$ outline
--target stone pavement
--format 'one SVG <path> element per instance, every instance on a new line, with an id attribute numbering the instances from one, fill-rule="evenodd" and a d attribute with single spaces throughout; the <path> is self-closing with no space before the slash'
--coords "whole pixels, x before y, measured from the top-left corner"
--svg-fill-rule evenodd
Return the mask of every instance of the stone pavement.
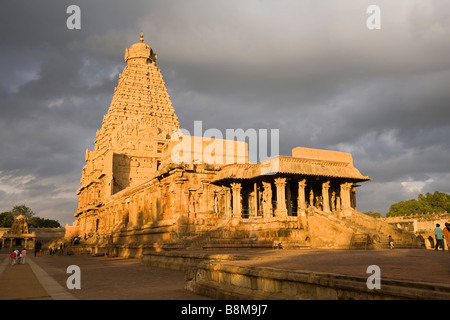
<path id="1" fill-rule="evenodd" d="M 82 300 L 209 300 L 209 298 L 197 295 L 184 289 L 184 272 L 142 266 L 137 259 L 94 257 L 87 255 L 68 256 L 60 255 L 35 257 L 30 255 L 24 265 L 10 265 L 8 255 L 2 254 L 0 258 L 0 300 L 71 300 L 75 299 Z M 67 289 L 66 282 L 71 273 L 66 273 L 69 265 L 76 265 L 80 267 L 81 275 L 81 289 Z"/>
<path id="2" fill-rule="evenodd" d="M 10 260 L 8 258 L 3 260 L 0 268 L 2 272 L 0 278 L 0 300 L 51 300 L 52 298 L 41 284 L 32 270 L 29 263 L 22 264 L 10 265 Z"/>
<path id="3" fill-rule="evenodd" d="M 450 286 L 450 253 L 446 251 L 439 251 L 423 249 L 387 249 L 385 250 L 266 250 L 264 255 L 260 253 L 252 258 L 253 252 L 249 252 L 248 259 L 228 262 L 226 263 L 243 266 L 253 266 L 270 267 L 287 270 L 297 270 L 338 274 L 368 277 L 367 268 L 371 265 L 379 265 L 381 272 L 381 278 L 397 280 L 401 280 L 430 283 L 446 286 Z M 263 255 L 264 259 L 257 258 Z"/>
<path id="4" fill-rule="evenodd" d="M 8 265 L 8 255 L 0 255 L 0 300 L 17 299 L 49 299 L 64 300 L 68 299 L 91 300 L 209 300 L 209 298 L 197 295 L 184 289 L 184 272 L 144 266 L 136 259 L 94 257 L 87 255 L 63 255 L 34 257 L 29 255 L 26 265 Z M 245 266 L 253 266 L 270 267 L 287 270 L 299 270 L 361 276 L 369 276 L 366 272 L 369 265 L 379 265 L 382 278 L 431 283 L 442 286 L 450 286 L 450 256 L 448 252 L 420 249 L 388 250 L 257 250 L 185 251 L 184 254 L 224 254 L 237 258 L 223 263 Z M 69 265 L 78 265 L 81 271 L 81 289 L 68 290 L 66 286 L 67 279 L 71 274 L 66 273 Z"/>

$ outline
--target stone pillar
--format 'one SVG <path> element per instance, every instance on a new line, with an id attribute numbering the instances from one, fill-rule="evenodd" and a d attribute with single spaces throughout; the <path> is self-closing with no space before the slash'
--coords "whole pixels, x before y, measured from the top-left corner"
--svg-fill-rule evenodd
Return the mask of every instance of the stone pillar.
<path id="1" fill-rule="evenodd" d="M 240 217 L 242 216 L 241 199 L 241 192 L 242 186 L 241 188 L 241 183 L 231 183 L 231 186 L 233 194 L 232 193 L 233 197 L 232 211 L 233 217 Z"/>
<path id="2" fill-rule="evenodd" d="M 276 177 L 275 182 L 277 193 L 277 206 L 276 215 L 280 217 L 284 217 L 287 216 L 287 212 L 285 196 L 286 178 L 277 178 Z"/>
<path id="3" fill-rule="evenodd" d="M 305 195 L 306 179 L 304 179 L 298 182 L 298 215 L 304 216 L 306 211 L 307 206 L 306 203 Z"/>
<path id="4" fill-rule="evenodd" d="M 231 200 L 232 200 L 230 188 L 226 187 L 222 187 L 225 189 L 224 192 L 224 201 L 225 203 L 224 208 L 225 216 L 229 218 L 231 218 L 232 214 L 232 205 Z"/>
<path id="5" fill-rule="evenodd" d="M 209 211 L 210 206 L 209 203 L 210 199 L 209 198 L 209 185 L 210 185 L 209 181 L 202 181 L 203 193 L 202 192 L 201 203 L 201 210 L 202 212 L 206 212 Z"/>
<path id="6" fill-rule="evenodd" d="M 263 186 L 263 198 L 262 202 L 263 204 L 262 208 L 263 212 L 263 218 L 271 217 L 272 215 L 272 193 L 271 184 L 268 182 L 263 182 L 265 181 L 262 182 Z"/>
<path id="7" fill-rule="evenodd" d="M 329 193 L 330 181 L 329 181 L 322 183 L 322 193 L 323 207 L 323 211 L 326 212 L 330 212 L 330 208 Z"/>
<path id="8" fill-rule="evenodd" d="M 350 214 L 351 208 L 351 204 L 350 193 L 352 185 L 351 181 L 347 183 L 345 183 L 341 184 L 340 196 L 341 198 L 341 208 L 344 214 L 345 215 Z"/>
<path id="9" fill-rule="evenodd" d="M 176 207 L 175 212 L 180 213 L 184 212 L 183 211 L 182 209 L 183 199 L 183 189 L 184 179 L 180 179 L 175 181 L 176 189 Z"/>
<path id="10" fill-rule="evenodd" d="M 352 185 L 350 193 L 351 205 L 352 208 L 356 209 L 356 187 L 353 185 Z"/>
<path id="11" fill-rule="evenodd" d="M 249 212 L 249 216 L 252 217 L 257 217 L 258 209 L 258 197 L 259 199 L 257 184 L 258 183 L 254 182 L 254 189 L 253 193 L 254 195 L 252 201 L 253 199 L 253 208 L 252 212 Z"/>

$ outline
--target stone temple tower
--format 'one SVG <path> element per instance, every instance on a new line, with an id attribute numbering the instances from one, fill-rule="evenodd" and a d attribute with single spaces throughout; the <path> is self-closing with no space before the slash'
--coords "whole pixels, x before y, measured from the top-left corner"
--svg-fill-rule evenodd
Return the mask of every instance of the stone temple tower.
<path id="1" fill-rule="evenodd" d="M 239 248 L 272 248 L 274 241 L 282 241 L 285 248 L 325 248 L 346 249 L 358 243 L 353 235 L 363 235 L 365 248 L 370 237 L 373 249 L 377 247 L 382 234 L 392 234 L 394 239 L 415 243 L 415 235 L 407 236 L 394 230 L 388 225 L 356 211 L 356 189 L 362 182 L 372 180 L 354 167 L 352 154 L 343 152 L 297 147 L 292 150 L 292 156 L 277 156 L 259 163 L 248 163 L 248 145 L 242 141 L 214 139 L 184 135 L 180 140 L 172 140 L 172 133 L 180 127 L 160 71 L 156 64 L 156 55 L 142 38 L 125 51 L 126 64 L 114 92 L 110 107 L 97 134 L 94 149 L 86 151 L 86 164 L 82 171 L 81 185 L 78 191 L 78 206 L 72 231 L 77 235 L 85 235 L 84 248 L 126 256 L 144 255 L 144 250 L 170 250 L 176 248 L 208 249 Z M 185 143 L 193 148 L 183 150 L 183 162 L 175 161 L 173 156 Z M 242 145 L 246 152 L 240 156 L 237 151 Z M 219 159 L 213 163 L 206 162 L 205 158 Z"/>
<path id="2" fill-rule="evenodd" d="M 97 131 L 94 151 L 86 150 L 86 165 L 83 169 L 81 181 L 81 186 L 78 191 L 79 205 L 75 216 L 90 210 L 94 210 L 107 200 L 113 195 L 129 187 L 148 181 L 158 170 L 160 156 L 173 131 L 179 128 L 179 123 L 170 99 L 160 70 L 156 63 L 157 57 L 150 46 L 145 43 L 141 33 L 140 42 L 133 44 L 130 48 L 126 49 L 124 58 L 127 64 L 121 74 L 108 112 L 104 117 L 101 129 Z"/>

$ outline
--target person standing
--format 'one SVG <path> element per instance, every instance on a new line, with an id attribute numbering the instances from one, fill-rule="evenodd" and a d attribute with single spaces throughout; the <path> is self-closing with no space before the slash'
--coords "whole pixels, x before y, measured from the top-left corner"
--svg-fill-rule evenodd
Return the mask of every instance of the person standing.
<path id="1" fill-rule="evenodd" d="M 22 264 L 25 264 L 26 256 L 27 252 L 25 248 L 21 251 L 20 256 L 21 254 L 21 260 Z"/>
<path id="2" fill-rule="evenodd" d="M 20 257 L 20 253 L 18 249 L 15 249 L 14 251 L 16 255 L 15 263 L 18 264 L 16 263 L 21 262 L 19 261 Z"/>
<path id="3" fill-rule="evenodd" d="M 42 247 L 42 245 L 40 241 L 37 241 L 35 245 L 34 255 L 36 256 L 39 251 L 40 253 L 40 251 Z"/>
<path id="4" fill-rule="evenodd" d="M 446 222 L 445 224 L 445 228 L 443 230 L 443 235 L 446 242 L 448 251 L 450 252 L 450 224 Z"/>
<path id="5" fill-rule="evenodd" d="M 445 251 L 444 245 L 443 234 L 441 227 L 440 229 L 440 224 L 436 224 L 436 228 L 434 230 L 436 240 L 436 244 L 435 249 L 437 251 L 439 247 L 440 245 L 443 251 Z"/>
<path id="6" fill-rule="evenodd" d="M 10 253 L 11 263 L 12 265 L 16 264 L 16 258 L 17 258 L 15 250 L 12 250 L 11 255 Z"/>

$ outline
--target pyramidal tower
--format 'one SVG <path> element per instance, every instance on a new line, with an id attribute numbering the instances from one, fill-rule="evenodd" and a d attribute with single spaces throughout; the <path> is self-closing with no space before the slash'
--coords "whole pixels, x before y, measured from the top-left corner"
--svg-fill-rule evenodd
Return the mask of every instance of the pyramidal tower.
<path id="1" fill-rule="evenodd" d="M 97 131 L 94 149 L 86 151 L 86 165 L 83 169 L 81 181 L 81 186 L 78 191 L 79 201 L 78 213 L 95 208 L 105 201 L 114 194 L 128 187 L 147 181 L 157 171 L 162 150 L 170 139 L 173 131 L 179 128 L 179 123 L 173 107 L 160 70 L 156 63 L 157 57 L 150 46 L 145 43 L 141 32 L 140 42 L 133 44 L 130 48 L 126 49 L 124 58 L 127 64 L 119 77 L 108 113 L 104 117 L 101 129 Z"/>

